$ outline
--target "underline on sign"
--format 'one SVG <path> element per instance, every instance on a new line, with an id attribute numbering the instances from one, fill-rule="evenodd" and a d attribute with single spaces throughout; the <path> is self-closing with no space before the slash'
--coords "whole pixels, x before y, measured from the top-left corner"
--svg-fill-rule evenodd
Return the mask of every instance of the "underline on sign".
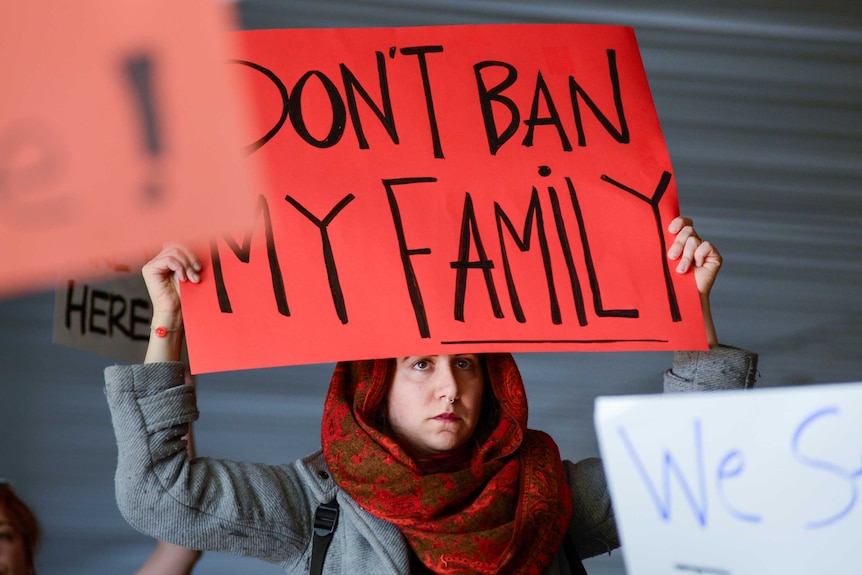
<path id="1" fill-rule="evenodd" d="M 440 344 L 447 345 L 476 344 L 504 344 L 508 343 L 523 344 L 537 344 L 560 343 L 570 344 L 625 343 L 637 342 L 644 343 L 667 343 L 669 340 L 657 339 L 597 339 L 589 340 L 567 339 L 521 340 L 523 339 L 489 339 L 487 340 L 465 340 L 443 341 Z"/>

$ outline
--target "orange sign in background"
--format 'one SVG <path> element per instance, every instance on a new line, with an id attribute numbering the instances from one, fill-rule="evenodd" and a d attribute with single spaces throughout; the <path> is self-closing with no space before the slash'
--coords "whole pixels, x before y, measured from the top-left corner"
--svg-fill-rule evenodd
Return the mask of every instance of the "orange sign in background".
<path id="1" fill-rule="evenodd" d="M 241 148 L 247 127 L 231 70 L 226 65 L 231 17 L 223 3 L 212 0 L 192 0 L 176 3 L 163 0 L 136 0 L 127 2 L 5 2 L 0 10 L 0 75 L 4 83 L 0 95 L 0 241 L 6 248 L 0 275 L 0 294 L 7 295 L 33 288 L 50 287 L 59 275 L 87 271 L 98 258 L 118 259 L 159 248 L 164 240 L 193 241 L 230 226 L 237 207 L 248 202 L 243 194 L 254 190 L 250 163 L 244 162 Z"/>
<path id="2" fill-rule="evenodd" d="M 463 351 L 638 350 L 705 349 L 706 343 L 698 295 L 691 274 L 681 276 L 668 270 L 666 226 L 678 212 L 675 181 L 632 29 L 621 27 L 582 25 L 493 25 L 382 29 L 275 30 L 236 32 L 242 47 L 231 64 L 252 95 L 256 115 L 255 135 L 249 142 L 250 160 L 265 168 L 267 192 L 249 205 L 247 233 L 214 237 L 202 283 L 182 290 L 192 371 L 200 372 L 349 359 Z"/>

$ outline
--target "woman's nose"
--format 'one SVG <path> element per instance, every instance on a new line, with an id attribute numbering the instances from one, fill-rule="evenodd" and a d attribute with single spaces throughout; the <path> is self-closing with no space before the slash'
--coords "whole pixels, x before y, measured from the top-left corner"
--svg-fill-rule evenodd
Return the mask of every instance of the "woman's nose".
<path id="1" fill-rule="evenodd" d="M 453 369 L 447 357 L 446 360 L 439 362 L 435 372 L 437 396 L 442 398 L 443 397 L 454 400 L 458 394 L 458 383 Z"/>

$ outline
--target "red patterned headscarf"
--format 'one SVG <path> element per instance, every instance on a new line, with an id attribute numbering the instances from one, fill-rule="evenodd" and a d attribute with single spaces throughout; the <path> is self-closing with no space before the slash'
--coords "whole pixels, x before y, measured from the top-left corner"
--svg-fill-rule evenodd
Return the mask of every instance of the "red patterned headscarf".
<path id="1" fill-rule="evenodd" d="M 571 496 L 556 443 L 543 432 L 527 429 L 527 401 L 521 377 L 511 354 L 488 354 L 483 356 L 491 390 L 499 408 L 499 417 L 489 417 L 483 412 L 472 454 L 464 468 L 450 472 L 424 474 L 418 464 L 378 423 L 390 379 L 392 360 L 375 360 L 338 363 L 335 369 L 324 409 L 321 443 L 329 470 L 337 484 L 368 512 L 399 527 L 419 560 L 436 574 L 541 574 L 550 565 L 562 542 L 572 511 Z"/>

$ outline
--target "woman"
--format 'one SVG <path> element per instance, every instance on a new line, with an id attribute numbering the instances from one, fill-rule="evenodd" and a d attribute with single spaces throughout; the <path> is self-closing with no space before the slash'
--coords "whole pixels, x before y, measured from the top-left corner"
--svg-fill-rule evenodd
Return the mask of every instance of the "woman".
<path id="1" fill-rule="evenodd" d="M 16 494 L 9 483 L 4 480 L 0 479 L 0 575 L 36 575 L 35 556 L 40 537 L 40 531 L 37 519 L 31 510 Z"/>
<path id="2" fill-rule="evenodd" d="M 476 573 L 563 574 L 579 572 L 581 558 L 608 551 L 619 545 L 600 461 L 592 459 L 575 464 L 561 460 L 555 444 L 546 434 L 527 429 L 527 395 L 511 354 L 441 355 L 338 363 L 334 372 L 322 417 L 322 451 L 291 464 L 272 466 L 187 457 L 182 438 L 197 414 L 193 387 L 183 385 L 183 366 L 178 362 L 182 340 L 182 317 L 177 282 L 199 280 L 200 262 L 182 246 L 169 246 L 143 268 L 154 311 L 153 326 L 162 327 L 151 339 L 144 365 L 111 367 L 106 370 L 106 390 L 120 450 L 116 480 L 119 508 L 132 525 L 151 536 L 194 549 L 209 549 L 256 557 L 278 564 L 291 573 L 307 573 L 312 562 L 315 510 L 333 499 L 341 509 L 323 567 L 323 573 Z M 751 386 L 756 357 L 742 350 L 719 346 L 709 310 L 709 293 L 722 262 L 718 250 L 697 236 L 688 219 L 676 218 L 668 229 L 676 237 L 667 254 L 681 274 L 693 267 L 704 311 L 711 352 L 676 354 L 674 370 L 665 376 L 666 390 Z"/>

